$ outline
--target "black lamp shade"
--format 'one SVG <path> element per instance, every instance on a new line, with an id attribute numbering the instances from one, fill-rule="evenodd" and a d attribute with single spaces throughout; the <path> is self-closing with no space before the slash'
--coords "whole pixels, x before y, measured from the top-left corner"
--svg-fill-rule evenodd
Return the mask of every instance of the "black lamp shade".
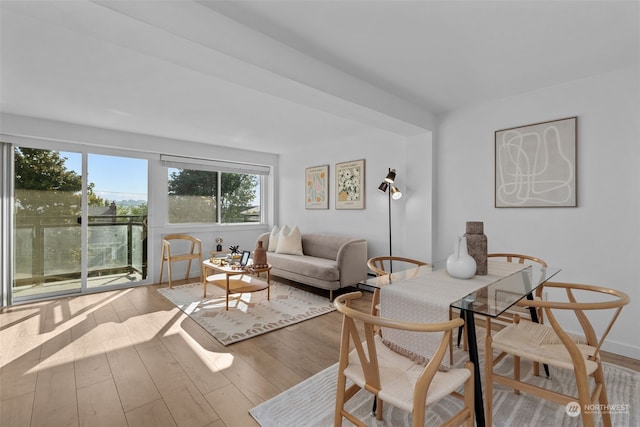
<path id="1" fill-rule="evenodd" d="M 391 183 L 395 183 L 394 182 L 396 175 L 396 171 L 395 169 L 391 169 L 385 179 L 385 182 Z"/>
<path id="2" fill-rule="evenodd" d="M 385 192 L 386 192 L 389 186 L 389 184 L 385 181 L 383 181 L 378 188 L 378 190 L 384 193 Z"/>

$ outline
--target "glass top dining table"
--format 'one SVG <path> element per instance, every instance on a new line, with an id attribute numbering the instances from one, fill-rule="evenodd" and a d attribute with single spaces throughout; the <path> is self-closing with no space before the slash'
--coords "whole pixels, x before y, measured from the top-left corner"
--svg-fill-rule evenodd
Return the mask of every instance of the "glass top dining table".
<path id="1" fill-rule="evenodd" d="M 411 304 L 422 304 L 416 299 L 423 298 L 425 308 L 431 311 L 434 303 L 443 312 L 443 305 L 458 309 L 465 321 L 470 361 L 474 364 L 474 391 L 476 426 L 485 427 L 484 407 L 474 318 L 476 314 L 495 319 L 523 298 L 533 298 L 533 292 L 561 270 L 555 267 L 544 267 L 538 264 L 529 265 L 489 260 L 488 276 L 475 276 L 469 280 L 456 279 L 449 276 L 446 270 L 444 261 L 391 273 L 366 280 L 362 284 L 374 289 L 374 303 L 384 296 L 383 288 L 390 286 L 398 289 L 390 295 L 404 292 L 402 288 L 413 289 L 411 296 Z M 532 320 L 537 321 L 536 311 L 531 311 Z M 424 288 L 424 292 L 415 293 L 416 287 Z"/>
<path id="2" fill-rule="evenodd" d="M 478 289 L 450 302 L 452 308 L 468 310 L 474 313 L 495 318 L 499 316 L 523 298 L 532 293 L 540 286 L 558 273 L 561 269 L 554 267 L 544 267 L 537 264 L 533 265 L 515 264 L 521 267 L 517 272 L 508 271 L 503 274 L 495 274 L 480 285 Z M 447 264 L 443 261 L 427 265 L 394 272 L 387 275 L 375 277 L 366 280 L 362 284 L 376 289 L 395 284 L 403 283 L 418 278 L 422 281 L 436 285 L 443 276 L 447 276 L 445 265 Z M 507 264 L 514 264 L 490 260 L 489 265 Z M 474 276 L 471 281 L 483 276 Z"/>

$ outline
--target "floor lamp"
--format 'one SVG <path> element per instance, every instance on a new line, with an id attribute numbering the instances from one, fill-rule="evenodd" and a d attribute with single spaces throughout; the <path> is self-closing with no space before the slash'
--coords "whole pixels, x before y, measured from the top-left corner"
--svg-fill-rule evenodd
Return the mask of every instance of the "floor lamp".
<path id="1" fill-rule="evenodd" d="M 378 188 L 378 190 L 388 195 L 388 220 L 389 242 L 389 256 L 392 257 L 392 231 L 391 208 L 391 201 L 400 199 L 402 195 L 401 191 L 393 185 L 396 177 L 396 169 L 389 168 L 387 176 L 385 178 Z M 392 272 L 392 262 L 390 259 L 390 272 Z"/>

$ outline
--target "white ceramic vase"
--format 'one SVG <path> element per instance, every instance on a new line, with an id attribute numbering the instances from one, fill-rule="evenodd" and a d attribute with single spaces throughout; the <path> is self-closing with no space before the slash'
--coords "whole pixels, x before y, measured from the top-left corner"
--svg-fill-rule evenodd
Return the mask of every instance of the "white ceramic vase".
<path id="1" fill-rule="evenodd" d="M 449 275 L 455 278 L 462 279 L 468 279 L 474 276 L 476 271 L 477 266 L 475 260 L 468 254 L 466 237 L 458 236 L 455 241 L 455 248 L 454 253 L 449 256 L 446 263 L 446 268 Z"/>

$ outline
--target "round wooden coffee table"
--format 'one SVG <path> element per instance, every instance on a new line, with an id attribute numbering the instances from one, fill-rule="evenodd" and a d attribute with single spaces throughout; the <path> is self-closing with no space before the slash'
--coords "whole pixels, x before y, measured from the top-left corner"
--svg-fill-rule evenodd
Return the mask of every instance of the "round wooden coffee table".
<path id="1" fill-rule="evenodd" d="M 202 281 L 204 290 L 203 297 L 206 297 L 207 284 L 212 284 L 224 290 L 226 295 L 226 310 L 229 310 L 229 295 L 238 293 L 255 292 L 267 289 L 267 299 L 270 300 L 270 275 L 271 265 L 259 268 L 254 268 L 250 265 L 244 268 L 235 268 L 229 265 L 217 265 L 209 260 L 205 260 L 202 264 Z M 259 277 L 259 273 L 266 272 L 266 280 Z"/>

